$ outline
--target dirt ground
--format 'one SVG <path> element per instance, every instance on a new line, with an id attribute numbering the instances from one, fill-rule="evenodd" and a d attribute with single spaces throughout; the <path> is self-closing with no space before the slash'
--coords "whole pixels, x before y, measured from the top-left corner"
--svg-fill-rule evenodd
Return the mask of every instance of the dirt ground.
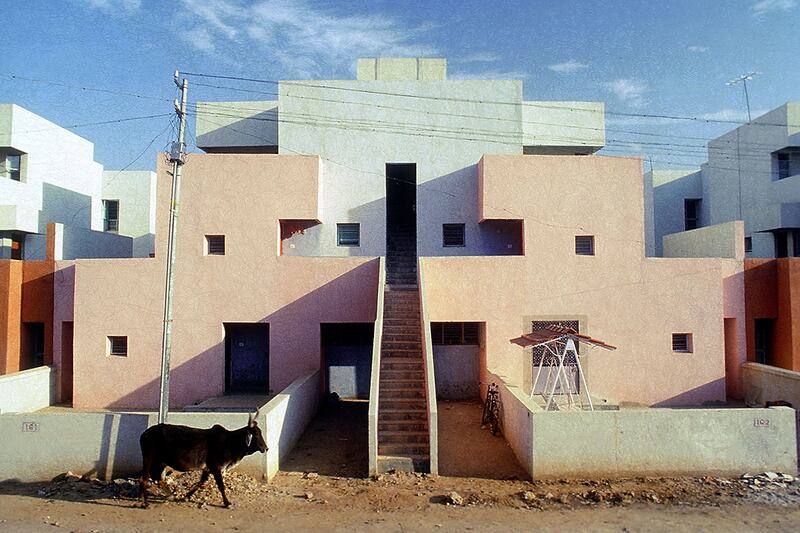
<path id="1" fill-rule="evenodd" d="M 176 499 L 155 485 L 150 489 L 153 496 L 150 509 L 142 509 L 138 484 L 132 477 L 107 482 L 65 475 L 45 483 L 0 482 L 0 531 L 138 532 L 143 531 L 265 531 L 478 531 L 559 530 L 620 531 L 799 531 L 800 527 L 800 480 L 774 473 L 741 479 L 697 478 L 526 481 L 514 478 L 515 460 L 503 464 L 509 468 L 489 479 L 451 470 L 449 476 L 397 473 L 366 479 L 366 404 L 357 402 L 340 402 L 319 413 L 271 483 L 265 483 L 234 471 L 224 475 L 232 508 L 225 509 L 216 486 L 211 481 L 189 501 Z M 486 443 L 491 454 L 510 452 L 502 440 L 477 427 L 459 444 L 442 439 L 442 465 L 460 453 L 465 464 L 486 465 L 485 455 L 475 452 Z M 474 426 L 474 406 L 440 408 L 441 430 L 459 422 Z M 199 477 L 198 473 L 169 475 L 170 490 L 180 498 Z"/>

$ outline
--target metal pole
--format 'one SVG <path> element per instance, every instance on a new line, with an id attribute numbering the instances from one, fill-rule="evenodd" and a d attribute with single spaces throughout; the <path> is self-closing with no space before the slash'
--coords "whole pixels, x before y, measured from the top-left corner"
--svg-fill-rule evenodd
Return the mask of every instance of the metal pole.
<path id="1" fill-rule="evenodd" d="M 161 375 L 160 388 L 158 423 L 166 423 L 169 409 L 169 398 L 170 364 L 172 332 L 174 272 L 175 256 L 175 239 L 179 209 L 181 168 L 183 164 L 186 117 L 186 107 L 188 91 L 188 82 L 185 78 L 179 83 L 179 72 L 176 70 L 174 80 L 181 90 L 181 97 L 180 104 L 176 104 L 176 111 L 180 119 L 178 142 L 174 143 L 169 155 L 172 165 L 172 184 L 170 206 L 169 229 L 167 245 L 164 315 L 162 341 Z"/>
<path id="2" fill-rule="evenodd" d="M 746 99 L 746 103 L 748 115 L 748 123 L 752 122 L 751 115 L 751 113 L 749 101 L 749 97 L 746 80 L 748 79 L 746 77 L 742 80 L 743 82 L 744 90 Z"/>

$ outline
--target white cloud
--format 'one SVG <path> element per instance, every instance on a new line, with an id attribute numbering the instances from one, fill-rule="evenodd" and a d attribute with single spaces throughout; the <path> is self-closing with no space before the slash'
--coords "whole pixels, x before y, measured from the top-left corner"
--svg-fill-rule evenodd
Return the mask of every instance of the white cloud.
<path id="1" fill-rule="evenodd" d="M 788 11 L 797 6 L 797 0 L 761 0 L 750 6 L 755 15 L 762 15 L 770 12 L 783 11 Z"/>
<path id="2" fill-rule="evenodd" d="M 480 52 L 478 53 L 474 53 L 466 56 L 461 59 L 461 63 L 480 62 L 496 62 L 502 60 L 502 58 L 499 54 L 488 52 Z"/>
<path id="3" fill-rule="evenodd" d="M 746 122 L 748 121 L 748 117 L 746 109 L 736 109 L 726 108 L 715 112 L 707 113 L 700 115 L 699 118 L 712 121 L 721 121 Z M 759 110 L 752 110 L 751 115 L 755 118 L 767 112 L 767 110 L 757 109 Z"/>
<path id="4" fill-rule="evenodd" d="M 588 67 L 588 64 L 581 63 L 573 59 L 568 60 L 568 61 L 561 63 L 549 65 L 547 68 L 553 71 L 561 73 L 573 73 Z"/>
<path id="5" fill-rule="evenodd" d="M 141 7 L 141 0 L 81 0 L 90 7 L 96 9 L 113 16 L 122 15 L 129 15 L 138 11 Z"/>
<path id="6" fill-rule="evenodd" d="M 530 76 L 527 72 L 515 70 L 487 70 L 489 71 L 477 72 L 467 72 L 448 74 L 449 79 L 474 80 L 478 80 L 482 79 L 489 80 L 525 80 Z"/>
<path id="7" fill-rule="evenodd" d="M 608 91 L 615 95 L 617 99 L 627 104 L 633 108 L 642 108 L 648 104 L 645 98 L 645 94 L 651 90 L 647 83 L 636 79 L 618 79 L 613 81 L 603 83 L 602 86 Z"/>
<path id="8" fill-rule="evenodd" d="M 358 57 L 392 56 L 403 57 L 420 57 L 438 55 L 435 47 L 417 43 L 422 35 L 430 32 L 431 26 L 407 27 L 400 20 L 379 14 L 369 15 L 340 15 L 302 0 L 264 0 L 254 3 L 248 0 L 182 0 L 189 30 L 183 39 L 199 51 L 219 53 L 240 61 L 256 56 L 264 63 L 277 63 L 285 74 L 304 78 L 330 74 L 335 70 L 350 69 Z"/>
<path id="9" fill-rule="evenodd" d="M 709 51 L 709 47 L 703 46 L 698 46 L 694 45 L 696 46 L 689 46 L 688 49 L 690 52 L 699 53 L 704 53 Z"/>

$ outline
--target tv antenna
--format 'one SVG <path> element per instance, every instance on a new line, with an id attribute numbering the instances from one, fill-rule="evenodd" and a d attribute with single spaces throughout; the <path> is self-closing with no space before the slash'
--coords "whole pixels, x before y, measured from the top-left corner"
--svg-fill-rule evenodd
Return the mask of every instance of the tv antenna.
<path id="1" fill-rule="evenodd" d="M 754 71 L 742 75 L 727 82 L 726 81 L 726 85 L 731 86 L 741 83 L 743 84 L 747 108 L 748 118 L 748 123 L 752 121 L 751 117 L 751 113 L 749 100 L 749 96 L 747 86 L 747 81 L 752 79 L 758 73 Z"/>

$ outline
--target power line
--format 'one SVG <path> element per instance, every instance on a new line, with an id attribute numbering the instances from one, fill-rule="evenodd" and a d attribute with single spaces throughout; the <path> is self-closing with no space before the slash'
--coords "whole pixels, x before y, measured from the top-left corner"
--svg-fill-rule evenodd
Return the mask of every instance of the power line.
<path id="1" fill-rule="evenodd" d="M 55 124 L 52 128 L 45 128 L 34 130 L 23 130 L 21 131 L 15 130 L 15 133 L 36 133 L 48 131 L 52 131 L 58 129 L 77 129 L 77 128 L 121 123 L 132 121 L 152 119 L 155 118 L 160 118 L 172 115 L 172 113 L 161 113 L 163 114 L 158 114 L 117 119 L 95 122 L 83 123 L 63 126 Z"/>
<path id="2" fill-rule="evenodd" d="M 152 96 L 129 92 L 109 89 L 85 86 L 80 86 L 67 84 L 50 80 L 30 78 L 15 75 L 11 75 L 3 76 L 5 79 L 18 80 L 57 86 L 85 91 L 105 93 L 132 97 L 140 99 L 145 99 L 170 102 L 171 100 L 167 98 Z"/>

